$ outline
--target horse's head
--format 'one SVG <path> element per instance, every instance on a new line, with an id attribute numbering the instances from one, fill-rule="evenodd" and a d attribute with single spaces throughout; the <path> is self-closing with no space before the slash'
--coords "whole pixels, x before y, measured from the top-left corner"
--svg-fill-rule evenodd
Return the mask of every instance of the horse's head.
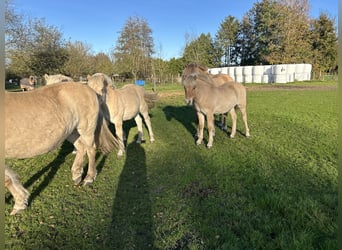
<path id="1" fill-rule="evenodd" d="M 183 85 L 185 93 L 185 100 L 187 105 L 192 105 L 195 97 L 196 95 L 197 75 L 195 72 L 194 74 L 186 75 L 182 80 Z"/>

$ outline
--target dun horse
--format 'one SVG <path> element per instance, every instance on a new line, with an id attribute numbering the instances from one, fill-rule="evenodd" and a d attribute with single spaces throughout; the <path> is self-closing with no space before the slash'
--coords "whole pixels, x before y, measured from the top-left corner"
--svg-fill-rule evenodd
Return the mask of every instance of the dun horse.
<path id="1" fill-rule="evenodd" d="M 216 86 L 220 86 L 224 83 L 228 83 L 232 85 L 237 92 L 240 100 L 245 100 L 246 98 L 246 90 L 245 86 L 240 83 L 235 82 L 232 77 L 227 74 L 217 74 L 213 75 L 208 73 L 208 68 L 202 65 L 195 63 L 191 63 L 184 68 L 183 73 L 183 77 L 182 79 L 188 75 L 195 73 L 201 74 L 205 74 L 210 77 L 213 81 L 212 83 Z M 220 126 L 225 130 L 227 130 L 226 115 L 226 113 L 223 118 L 220 114 Z M 247 103 L 241 103 L 241 105 L 239 106 L 245 107 Z"/>
<path id="2" fill-rule="evenodd" d="M 97 73 L 87 77 L 89 86 L 95 90 L 98 94 L 102 96 L 103 100 L 108 111 L 108 117 L 115 126 L 116 134 L 120 142 L 120 148 L 118 152 L 118 156 L 122 156 L 125 151 L 123 130 L 122 127 L 124 121 L 134 118 L 138 128 L 138 134 L 137 143 L 141 143 L 143 139 L 143 124 L 141 116 L 144 118 L 149 134 L 150 142 L 154 142 L 155 140 L 149 115 L 149 108 L 153 107 L 158 98 L 158 95 L 153 93 L 147 93 L 142 87 L 132 84 L 128 84 L 119 89 L 115 89 L 110 86 L 110 83 L 105 74 Z"/>
<path id="3" fill-rule="evenodd" d="M 31 158 L 46 153 L 55 149 L 65 140 L 71 141 L 77 149 L 77 153 L 71 169 L 73 182 L 77 186 L 82 180 L 83 164 L 85 155 L 88 155 L 88 171 L 83 183 L 85 185 L 91 184 L 94 180 L 97 173 L 95 165 L 95 160 L 96 148 L 105 153 L 109 153 L 114 149 L 118 147 L 118 141 L 112 134 L 109 129 L 102 113 L 99 100 L 95 92 L 87 86 L 80 83 L 75 83 L 71 82 L 66 84 L 62 83 L 42 87 L 30 92 L 18 93 L 5 92 L 5 158 L 10 159 Z M 15 202 L 12 215 L 26 208 L 28 204 L 29 193 L 20 183 L 15 174 L 7 165 L 5 168 L 5 185 L 13 197 Z"/>
<path id="4" fill-rule="evenodd" d="M 34 89 L 35 88 L 36 78 L 33 76 L 28 77 L 30 78 L 24 78 L 20 80 L 20 87 L 22 90 L 23 91 L 29 91 Z"/>
<path id="5" fill-rule="evenodd" d="M 50 75 L 46 74 L 45 73 L 44 78 L 46 82 L 46 85 L 48 85 L 61 82 L 74 82 L 74 80 L 70 77 L 60 74 L 52 75 Z"/>
<path id="6" fill-rule="evenodd" d="M 212 147 L 213 143 L 213 137 L 215 132 L 214 125 L 214 114 L 221 114 L 229 112 L 232 118 L 232 128 L 231 137 L 234 137 L 236 132 L 236 116 L 235 107 L 239 107 L 242 113 L 246 131 L 246 136 L 250 137 L 249 130 L 247 123 L 246 104 L 246 99 L 241 99 L 238 92 L 232 84 L 226 83 L 219 86 L 214 85 L 211 78 L 204 74 L 198 74 L 194 73 L 184 77 L 183 82 L 187 104 L 191 105 L 193 104 L 197 112 L 198 120 L 198 125 L 197 134 L 198 138 L 196 142 L 197 145 L 201 144 L 203 139 L 203 131 L 205 119 L 205 115 L 207 118 L 207 123 L 209 134 L 209 139 L 207 145 L 208 148 Z"/>

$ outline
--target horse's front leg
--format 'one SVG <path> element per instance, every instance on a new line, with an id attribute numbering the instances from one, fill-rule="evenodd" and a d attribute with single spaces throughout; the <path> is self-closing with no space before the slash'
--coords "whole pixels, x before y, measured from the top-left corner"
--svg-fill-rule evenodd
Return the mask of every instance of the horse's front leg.
<path id="1" fill-rule="evenodd" d="M 123 136 L 122 120 L 119 120 L 114 122 L 115 127 L 116 135 L 119 141 L 119 149 L 117 154 L 120 158 L 125 152 L 125 148 Z"/>
<path id="2" fill-rule="evenodd" d="M 197 112 L 198 120 L 197 137 L 198 137 L 196 143 L 198 145 L 200 145 L 202 143 L 203 137 L 203 133 L 205 118 L 204 114 L 200 113 L 202 112 Z"/>
<path id="3" fill-rule="evenodd" d="M 15 203 L 12 211 L 9 215 L 14 215 L 23 210 L 27 207 L 28 203 L 29 193 L 22 185 L 19 181 L 16 175 L 9 167 L 5 166 L 5 186 L 9 191 L 12 195 Z"/>
<path id="4" fill-rule="evenodd" d="M 215 133 L 214 121 L 214 117 L 213 113 L 208 113 L 207 116 L 207 124 L 209 135 L 209 137 L 207 145 L 208 148 L 211 148 L 213 144 L 213 140 Z"/>
<path id="5" fill-rule="evenodd" d="M 138 113 L 137 115 L 134 119 L 137 125 L 138 131 L 138 137 L 136 141 L 136 143 L 140 144 L 143 140 L 143 124 L 142 119 Z"/>

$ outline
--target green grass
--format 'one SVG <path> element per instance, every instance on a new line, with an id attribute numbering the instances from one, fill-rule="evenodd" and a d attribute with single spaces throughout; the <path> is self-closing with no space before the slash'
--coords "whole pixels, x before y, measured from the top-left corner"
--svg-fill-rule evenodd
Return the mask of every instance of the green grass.
<path id="1" fill-rule="evenodd" d="M 65 142 L 57 151 L 32 159 L 8 161 L 31 193 L 30 207 L 20 215 L 9 216 L 13 203 L 10 193 L 6 193 L 5 216 L 5 239 L 6 249 L 337 249 L 337 91 L 332 89 L 322 90 L 298 90 L 248 91 L 247 113 L 251 134 L 249 139 L 244 137 L 244 128 L 239 115 L 237 137 L 231 140 L 227 134 L 217 128 L 213 146 L 209 151 L 204 145 L 195 146 L 196 118 L 193 108 L 185 106 L 182 87 L 178 85 L 158 86 L 159 93 L 177 93 L 167 97 L 161 97 L 159 103 L 150 113 L 156 140 L 153 144 L 149 143 L 146 129 L 145 134 L 146 143 L 138 145 L 133 141 L 137 131 L 133 122 L 125 123 L 125 129 L 128 133 L 127 155 L 118 160 L 115 151 L 107 156 L 97 155 L 98 175 L 93 187 L 73 187 L 70 169 L 74 157 L 71 153 L 73 146 Z M 204 144 L 208 137 L 206 130 Z"/>

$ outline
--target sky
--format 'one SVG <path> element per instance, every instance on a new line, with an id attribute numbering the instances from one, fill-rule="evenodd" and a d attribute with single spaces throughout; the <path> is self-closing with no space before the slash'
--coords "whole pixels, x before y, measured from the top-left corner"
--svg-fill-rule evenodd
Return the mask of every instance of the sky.
<path id="1" fill-rule="evenodd" d="M 244 14 L 248 12 L 258 0 L 174 0 L 170 1 L 162 0 L 125 0 L 121 1 L 109 0 L 61 0 L 57 1 L 43 0 L 11 0 L 16 12 L 30 18 L 44 18 L 47 25 L 52 25 L 59 29 L 63 35 L 64 39 L 72 41 L 80 41 L 89 45 L 92 49 L 93 53 L 103 52 L 109 54 L 115 46 L 117 40 L 128 18 L 137 16 L 145 19 L 152 30 L 152 36 L 154 40 L 156 56 L 167 60 L 173 57 L 177 58 L 181 57 L 186 41 L 187 34 L 190 38 L 194 38 L 203 33 L 209 33 L 214 37 L 225 18 L 230 15 L 240 20 Z M 330 17 L 335 18 L 337 24 L 338 14 L 338 0 L 309 0 L 310 6 L 310 17 L 317 18 L 321 12 L 327 13 Z"/>

